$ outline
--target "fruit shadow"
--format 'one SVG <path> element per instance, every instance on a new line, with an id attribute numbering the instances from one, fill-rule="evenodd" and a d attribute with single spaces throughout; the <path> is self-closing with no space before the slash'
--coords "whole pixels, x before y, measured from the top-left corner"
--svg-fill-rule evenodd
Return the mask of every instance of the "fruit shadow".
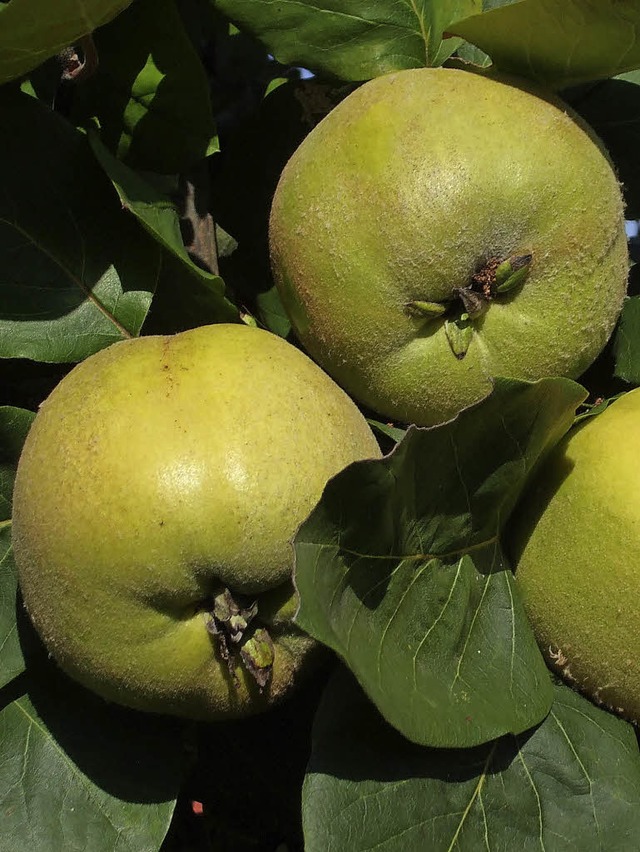
<path id="1" fill-rule="evenodd" d="M 555 462 L 551 471 L 545 470 L 543 475 L 537 474 L 547 457 L 543 455 L 538 461 L 519 498 L 517 503 L 506 524 L 503 537 L 503 544 L 506 555 L 517 576 L 517 565 L 541 517 L 548 505 L 574 467 L 574 463 L 563 454 Z M 587 424 L 590 418 L 572 429 L 570 434 L 573 435 Z M 515 535 L 511 535 L 512 531 L 516 531 Z"/>
<path id="2" fill-rule="evenodd" d="M 121 801 L 140 804 L 163 803 L 175 799 L 189 763 L 186 722 L 172 718 L 128 709 L 106 701 L 72 680 L 53 662 L 31 624 L 18 593 L 16 604 L 16 615 L 19 639 L 27 670 L 9 685 L 14 693 L 0 692 L 1 703 L 25 697 L 30 701 L 40 721 L 35 723 L 42 736 L 50 737 L 67 758 L 98 787 Z M 51 775 L 56 758 L 52 758 Z"/>
<path id="3" fill-rule="evenodd" d="M 313 718 L 327 680 L 336 663 L 328 658 L 287 700 L 267 711 L 247 718 L 197 724 L 198 761 L 183 788 L 188 799 L 202 802 L 216 849 L 242 852 L 278 849 L 282 843 L 292 852 L 303 848 L 301 817 L 301 791 L 311 747 L 311 734 Z"/>

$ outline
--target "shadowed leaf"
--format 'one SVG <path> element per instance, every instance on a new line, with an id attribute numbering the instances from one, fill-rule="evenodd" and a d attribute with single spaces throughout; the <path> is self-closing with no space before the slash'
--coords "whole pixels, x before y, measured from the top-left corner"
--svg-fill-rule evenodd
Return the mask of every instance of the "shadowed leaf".
<path id="1" fill-rule="evenodd" d="M 4 405 L 0 410 L 0 689 L 7 684 L 24 670 L 24 661 L 17 634 L 16 615 L 17 574 L 12 554 L 11 541 L 11 518 L 13 485 L 17 463 L 27 434 L 34 417 L 32 412 Z"/>
<path id="2" fill-rule="evenodd" d="M 303 817 L 306 852 L 348 849 L 352 852 L 396 852 L 399 848 L 408 852 L 476 852 L 480 850 L 547 850 L 551 852 L 635 852 L 640 831 L 640 756 L 633 728 L 560 684 L 555 686 L 552 710 L 540 726 L 517 737 L 509 736 L 477 748 L 460 750 L 427 749 L 411 744 L 386 724 L 344 669 L 328 685 L 314 724 L 313 747 L 303 791 Z"/>
<path id="3" fill-rule="evenodd" d="M 0 84 L 26 73 L 77 40 L 109 21 L 130 4 L 131 0 L 55 0 L 55 4 L 48 0 L 12 0 L 8 4 L 0 5 Z"/>
<path id="4" fill-rule="evenodd" d="M 0 92 L 0 108 L 3 118 L 0 128 L 0 357 L 55 362 L 75 362 L 118 340 L 137 335 L 146 315 L 159 272 L 161 251 L 121 209 L 110 184 L 94 160 L 85 136 L 35 99 L 11 88 Z"/>
<path id="5" fill-rule="evenodd" d="M 386 719 L 414 742 L 443 747 L 473 746 L 509 732 L 520 732 L 543 719 L 551 704 L 551 685 L 501 549 L 500 532 L 532 468 L 571 425 L 576 407 L 586 397 L 583 388 L 565 379 L 549 379 L 533 384 L 499 379 L 491 396 L 449 423 L 430 429 L 411 429 L 390 455 L 379 461 L 355 463 L 329 482 L 319 504 L 295 536 L 296 584 L 301 598 L 297 620 L 301 627 L 334 650 L 346 662 Z"/>
<path id="6" fill-rule="evenodd" d="M 73 119 L 86 126 L 94 117 L 100 124 L 102 141 L 117 157 L 136 169 L 166 174 L 183 172 L 219 148 L 212 113 L 210 88 L 204 68 L 184 28 L 174 0 L 137 0 L 124 13 L 97 34 L 95 40 L 100 62 L 97 71 L 74 92 Z"/>

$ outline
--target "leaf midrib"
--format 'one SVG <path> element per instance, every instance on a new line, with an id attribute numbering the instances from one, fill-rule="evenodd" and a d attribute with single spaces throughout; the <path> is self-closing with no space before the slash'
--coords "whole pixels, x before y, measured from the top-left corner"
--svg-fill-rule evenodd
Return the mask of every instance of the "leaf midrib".
<path id="1" fill-rule="evenodd" d="M 0 223 L 4 224 L 14 229 L 38 251 L 44 255 L 62 271 L 84 294 L 88 301 L 92 302 L 98 311 L 104 315 L 125 338 L 131 338 L 132 334 L 118 321 L 96 297 L 91 289 L 79 278 L 58 258 L 47 249 L 36 241 L 35 238 L 19 225 L 3 217 L 0 217 Z"/>

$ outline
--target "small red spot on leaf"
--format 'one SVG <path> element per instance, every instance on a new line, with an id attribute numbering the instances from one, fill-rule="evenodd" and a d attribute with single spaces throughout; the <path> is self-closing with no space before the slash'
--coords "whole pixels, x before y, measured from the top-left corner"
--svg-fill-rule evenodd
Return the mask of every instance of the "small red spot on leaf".
<path id="1" fill-rule="evenodd" d="M 193 800 L 191 803 L 192 811 L 195 815 L 200 816 L 203 814 L 203 806 L 202 802 L 197 801 Z"/>

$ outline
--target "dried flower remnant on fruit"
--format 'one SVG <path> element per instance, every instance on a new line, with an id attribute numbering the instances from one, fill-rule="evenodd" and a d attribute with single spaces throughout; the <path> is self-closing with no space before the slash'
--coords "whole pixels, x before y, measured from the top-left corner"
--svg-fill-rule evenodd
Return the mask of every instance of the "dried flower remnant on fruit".
<path id="1" fill-rule="evenodd" d="M 434 318 L 442 316 L 447 310 L 445 304 L 418 300 L 406 303 L 405 308 L 408 314 L 417 318 Z"/>
<path id="2" fill-rule="evenodd" d="M 206 627 L 210 634 L 216 638 L 218 649 L 222 658 L 226 663 L 233 680 L 237 683 L 237 677 L 235 672 L 236 656 L 238 652 L 245 668 L 257 682 L 261 690 L 269 681 L 273 665 L 274 653 L 273 643 L 267 631 L 263 628 L 257 628 L 250 636 L 247 632 L 251 623 L 258 614 L 258 605 L 256 601 L 246 605 L 239 603 L 232 595 L 229 589 L 225 588 L 214 599 L 213 610 L 207 613 Z"/>
<path id="3" fill-rule="evenodd" d="M 493 292 L 493 288 L 497 269 L 500 264 L 500 260 L 496 257 L 489 259 L 486 263 L 471 276 L 471 289 L 483 295 L 487 299 L 491 299 Z"/>
<path id="4" fill-rule="evenodd" d="M 414 300 L 405 304 L 405 311 L 410 316 L 425 320 L 444 319 L 444 330 L 451 349 L 457 359 L 462 359 L 466 355 L 473 336 L 472 322 L 481 317 L 496 298 L 512 291 L 522 285 L 528 276 L 532 260 L 532 253 L 515 255 L 503 260 L 498 257 L 492 256 L 487 260 L 472 274 L 468 285 L 452 288 L 452 298 L 444 302 L 432 302 L 420 300 Z"/>
<path id="5" fill-rule="evenodd" d="M 274 660 L 274 647 L 273 642 L 267 630 L 263 628 L 257 628 L 254 633 L 243 645 L 240 650 L 240 655 L 246 669 L 253 676 L 261 690 L 267 685 L 270 679 Z"/>
<path id="6" fill-rule="evenodd" d="M 454 288 L 453 292 L 460 300 L 464 307 L 464 312 L 459 319 L 472 320 L 477 318 L 483 314 L 489 305 L 489 297 L 485 296 L 482 291 L 477 291 L 470 287 L 464 287 L 460 288 Z"/>

